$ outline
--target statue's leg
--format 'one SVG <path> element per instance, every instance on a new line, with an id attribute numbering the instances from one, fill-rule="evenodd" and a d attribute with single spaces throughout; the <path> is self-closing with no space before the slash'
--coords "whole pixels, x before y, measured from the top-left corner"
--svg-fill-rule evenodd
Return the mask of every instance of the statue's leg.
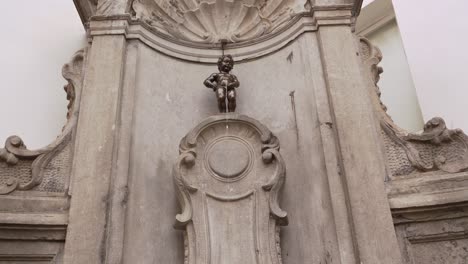
<path id="1" fill-rule="evenodd" d="M 228 99 L 228 104 L 229 112 L 235 112 L 236 106 L 236 93 L 235 89 L 230 89 L 232 90 L 229 90 L 227 95 Z"/>
<path id="2" fill-rule="evenodd" d="M 223 113 L 226 112 L 226 92 L 224 88 L 218 88 L 216 91 L 217 101 L 218 99 L 218 105 L 219 111 Z"/>

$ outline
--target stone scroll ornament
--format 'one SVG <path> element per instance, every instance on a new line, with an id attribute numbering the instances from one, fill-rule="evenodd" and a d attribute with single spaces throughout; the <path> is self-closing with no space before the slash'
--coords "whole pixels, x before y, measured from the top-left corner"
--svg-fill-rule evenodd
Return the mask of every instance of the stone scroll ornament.
<path id="1" fill-rule="evenodd" d="M 372 92 L 375 96 L 373 101 L 380 120 L 381 132 L 384 142 L 390 176 L 400 176 L 433 171 L 439 171 L 451 173 L 456 173 L 468 170 L 468 136 L 460 129 L 448 129 L 444 120 L 439 117 L 432 118 L 425 124 L 423 133 L 409 133 L 396 125 L 387 113 L 387 109 L 380 99 L 381 94 L 378 84 L 383 69 L 378 65 L 382 59 L 382 54 L 379 49 L 371 44 L 369 40 L 361 37 L 360 42 L 361 52 L 364 65 L 370 74 Z"/>
<path id="2" fill-rule="evenodd" d="M 81 92 L 84 60 L 86 52 L 85 50 L 81 50 L 74 55 L 71 61 L 63 67 L 62 73 L 68 84 L 64 88 L 69 102 L 67 116 L 67 122 L 58 138 L 49 145 L 43 148 L 36 150 L 28 150 L 22 139 L 17 136 L 12 136 L 7 139 L 4 148 L 0 148 L 0 195 L 4 195 L 17 191 L 22 191 L 33 190 L 41 192 L 60 192 L 62 193 L 66 191 L 69 174 L 71 168 L 73 145 L 72 137 L 76 126 L 79 109 L 79 100 Z"/>
<path id="3" fill-rule="evenodd" d="M 176 216 L 176 228 L 184 230 L 185 246 L 185 264 L 199 263 L 236 264 L 282 264 L 280 244 L 279 227 L 288 223 L 287 213 L 280 208 L 278 201 L 280 190 L 285 180 L 286 171 L 284 162 L 279 152 L 280 147 L 278 139 L 264 126 L 250 117 L 233 113 L 212 116 L 203 121 L 185 136 L 180 143 L 180 154 L 173 171 L 182 212 Z"/>

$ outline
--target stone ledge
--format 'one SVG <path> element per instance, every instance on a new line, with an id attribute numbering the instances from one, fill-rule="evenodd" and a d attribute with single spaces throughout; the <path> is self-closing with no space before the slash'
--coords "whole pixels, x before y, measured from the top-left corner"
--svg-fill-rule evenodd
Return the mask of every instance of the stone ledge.
<path id="1" fill-rule="evenodd" d="M 468 173 L 465 172 L 453 174 L 432 172 L 405 176 L 401 176 L 391 181 L 386 184 L 390 205 L 392 209 L 401 209 L 417 207 L 434 206 L 459 203 L 468 201 Z"/>
<path id="2" fill-rule="evenodd" d="M 64 214 L 53 214 L 47 213 L 41 214 L 37 213 L 0 213 L 0 240 L 29 240 L 52 241 L 64 241 L 65 238 L 68 220 L 68 215 Z"/>

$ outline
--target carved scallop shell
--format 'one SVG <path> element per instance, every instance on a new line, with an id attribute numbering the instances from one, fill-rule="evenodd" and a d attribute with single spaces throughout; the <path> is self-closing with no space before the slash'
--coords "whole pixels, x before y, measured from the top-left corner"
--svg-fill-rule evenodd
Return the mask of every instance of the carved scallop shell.
<path id="1" fill-rule="evenodd" d="M 182 40 L 201 43 L 217 43 L 223 40 L 230 42 L 241 42 L 275 32 L 287 25 L 295 15 L 306 11 L 306 0 L 134 0 L 133 7 L 137 18 L 145 22 L 160 32 Z"/>

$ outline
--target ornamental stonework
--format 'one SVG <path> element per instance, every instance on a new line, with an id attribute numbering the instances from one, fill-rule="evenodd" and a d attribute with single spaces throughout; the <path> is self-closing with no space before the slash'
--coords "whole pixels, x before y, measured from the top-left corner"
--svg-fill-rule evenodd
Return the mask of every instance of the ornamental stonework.
<path id="1" fill-rule="evenodd" d="M 279 192 L 285 180 L 286 168 L 279 151 L 279 141 L 268 129 L 257 121 L 246 116 L 231 113 L 212 116 L 203 121 L 183 138 L 180 145 L 180 155 L 174 167 L 174 178 L 182 212 L 176 216 L 176 227 L 184 230 L 185 248 L 185 263 L 228 263 L 232 264 L 257 263 L 282 264 L 281 256 L 279 227 L 288 223 L 287 213 L 279 207 Z"/>

